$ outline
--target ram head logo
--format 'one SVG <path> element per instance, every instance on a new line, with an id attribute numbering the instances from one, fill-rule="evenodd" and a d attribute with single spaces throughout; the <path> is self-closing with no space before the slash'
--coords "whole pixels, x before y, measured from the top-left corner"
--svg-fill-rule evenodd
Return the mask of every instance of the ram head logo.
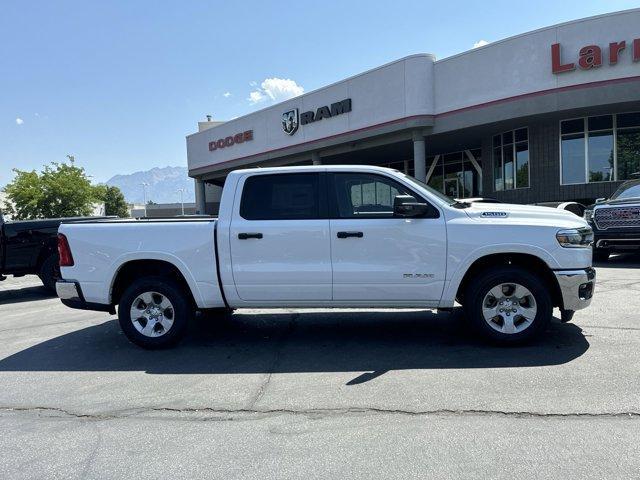
<path id="1" fill-rule="evenodd" d="M 282 127 L 283 131 L 289 135 L 293 135 L 297 131 L 299 124 L 299 116 L 298 109 L 296 108 L 286 112 L 282 114 Z"/>

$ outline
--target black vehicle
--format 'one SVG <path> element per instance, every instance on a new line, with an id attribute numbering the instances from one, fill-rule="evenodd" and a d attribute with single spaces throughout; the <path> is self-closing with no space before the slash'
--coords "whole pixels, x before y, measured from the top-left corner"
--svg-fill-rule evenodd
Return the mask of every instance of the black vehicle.
<path id="1" fill-rule="evenodd" d="M 609 199 L 598 199 L 595 204 L 590 206 L 585 210 L 584 217 L 592 226 L 594 233 L 594 261 L 606 261 L 611 253 L 634 252 L 640 252 L 640 178 L 624 182 Z"/>
<path id="2" fill-rule="evenodd" d="M 68 219 L 52 219 L 5 222 L 0 213 L 0 280 L 5 280 L 7 275 L 18 277 L 30 274 L 38 275 L 45 287 L 55 293 L 55 283 L 60 276 L 58 263 L 57 240 L 57 231 L 61 222 Z"/>

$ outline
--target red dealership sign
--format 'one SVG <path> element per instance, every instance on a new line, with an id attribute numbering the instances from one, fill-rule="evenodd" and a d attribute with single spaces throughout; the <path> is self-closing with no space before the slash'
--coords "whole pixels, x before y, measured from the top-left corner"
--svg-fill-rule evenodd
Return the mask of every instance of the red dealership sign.
<path id="1" fill-rule="evenodd" d="M 249 141 L 253 140 L 253 130 L 248 130 L 243 132 L 242 132 L 212 141 L 208 145 L 209 151 L 213 151 Z"/>
<path id="2" fill-rule="evenodd" d="M 578 52 L 577 63 L 579 68 L 584 69 L 598 68 L 603 64 L 603 52 L 601 47 L 597 45 L 588 45 L 581 48 Z M 576 62 L 571 62 L 564 63 L 561 54 L 561 45 L 558 43 L 551 45 L 552 71 L 555 74 L 576 70 Z M 615 65 L 627 47 L 627 41 L 611 42 L 608 47 L 608 61 L 609 65 Z M 633 40 L 629 48 L 631 51 L 630 53 L 634 62 L 640 61 L 640 38 Z"/>

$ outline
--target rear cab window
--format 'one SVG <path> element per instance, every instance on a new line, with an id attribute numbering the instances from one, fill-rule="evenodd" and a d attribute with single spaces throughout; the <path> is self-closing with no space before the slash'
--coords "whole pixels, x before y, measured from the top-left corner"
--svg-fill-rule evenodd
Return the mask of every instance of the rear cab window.
<path id="1" fill-rule="evenodd" d="M 326 218 L 326 210 L 321 193 L 321 173 L 301 173 L 281 174 L 275 174 L 255 175 L 246 179 L 243 188 L 240 206 L 240 216 L 247 220 L 301 220 Z"/>

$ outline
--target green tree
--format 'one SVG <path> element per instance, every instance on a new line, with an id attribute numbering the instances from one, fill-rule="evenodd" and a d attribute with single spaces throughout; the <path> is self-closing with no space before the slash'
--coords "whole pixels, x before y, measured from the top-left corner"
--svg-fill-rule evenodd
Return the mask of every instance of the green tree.
<path id="1" fill-rule="evenodd" d="M 96 196 L 99 199 L 105 204 L 105 215 L 110 216 L 117 216 L 121 218 L 129 217 L 129 210 L 124 195 L 118 187 L 105 185 L 97 185 L 94 187 Z"/>
<path id="2" fill-rule="evenodd" d="M 71 157 L 69 163 L 59 163 L 53 162 L 45 167 L 40 173 L 15 169 L 16 178 L 2 189 L 6 194 L 9 201 L 5 205 L 5 212 L 9 214 L 15 219 L 54 218 L 76 216 L 89 216 L 92 212 L 92 203 L 96 200 L 95 189 L 92 185 L 83 168 L 75 165 Z"/>

